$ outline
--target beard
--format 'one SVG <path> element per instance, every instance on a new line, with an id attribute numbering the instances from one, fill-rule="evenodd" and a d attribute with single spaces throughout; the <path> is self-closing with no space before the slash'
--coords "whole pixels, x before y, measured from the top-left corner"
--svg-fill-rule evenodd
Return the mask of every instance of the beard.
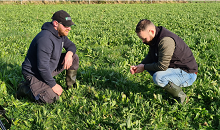
<path id="1" fill-rule="evenodd" d="M 57 29 L 59 36 L 67 36 L 70 30 L 66 29 L 67 28 L 62 28 L 61 25 L 60 26 L 59 25 Z"/>
<path id="2" fill-rule="evenodd" d="M 153 45 L 153 41 L 154 37 L 150 36 L 150 40 L 146 42 L 143 42 L 144 44 L 149 45 Z"/>
<path id="3" fill-rule="evenodd" d="M 65 30 L 61 30 L 59 31 L 58 31 L 60 36 L 67 36 L 69 32 L 70 31 Z"/>

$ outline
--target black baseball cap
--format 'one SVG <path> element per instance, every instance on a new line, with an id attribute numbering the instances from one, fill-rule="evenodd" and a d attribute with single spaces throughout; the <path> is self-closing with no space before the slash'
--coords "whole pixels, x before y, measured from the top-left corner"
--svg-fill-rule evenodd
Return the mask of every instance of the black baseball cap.
<path id="1" fill-rule="evenodd" d="M 55 20 L 65 26 L 71 27 L 69 26 L 75 25 L 72 21 L 71 17 L 70 16 L 66 11 L 62 10 L 55 12 L 52 17 L 51 19 Z"/>

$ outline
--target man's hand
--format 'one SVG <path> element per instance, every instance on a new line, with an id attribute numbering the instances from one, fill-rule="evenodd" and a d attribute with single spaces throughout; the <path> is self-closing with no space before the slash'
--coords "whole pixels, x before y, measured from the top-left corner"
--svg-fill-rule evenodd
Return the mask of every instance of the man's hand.
<path id="1" fill-rule="evenodd" d="M 131 66 L 130 71 L 131 74 L 140 73 L 144 71 L 144 64 L 140 64 L 137 66 Z"/>
<path id="2" fill-rule="evenodd" d="M 72 55 L 73 57 L 73 53 L 70 51 L 68 51 L 65 56 L 64 60 L 62 64 L 64 65 L 64 69 L 68 69 L 67 70 L 71 67 L 73 60 Z"/>
<path id="3" fill-rule="evenodd" d="M 52 86 L 52 90 L 59 96 L 61 95 L 63 91 L 62 87 L 58 84 L 56 84 L 53 88 Z"/>
<path id="4" fill-rule="evenodd" d="M 135 74 L 135 73 L 137 69 L 137 67 L 135 66 L 130 66 L 131 68 L 130 67 L 130 72 L 131 74 Z"/>

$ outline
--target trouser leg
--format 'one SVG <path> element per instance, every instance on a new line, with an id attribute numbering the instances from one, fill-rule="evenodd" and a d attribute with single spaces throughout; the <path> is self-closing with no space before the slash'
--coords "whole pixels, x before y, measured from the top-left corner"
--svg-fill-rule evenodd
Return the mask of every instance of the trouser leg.
<path id="1" fill-rule="evenodd" d="M 160 86 L 161 87 L 163 87 L 167 85 L 169 81 L 173 83 L 178 86 L 183 87 L 191 86 L 196 79 L 197 77 L 197 75 L 193 73 L 188 73 L 178 68 L 174 69 L 175 68 L 169 68 L 165 71 L 158 71 L 153 74 L 153 79 L 154 83 Z"/>
<path id="2" fill-rule="evenodd" d="M 44 80 L 39 77 L 31 76 L 30 75 L 26 75 L 26 73 L 23 73 L 23 77 L 25 78 L 25 85 L 26 83 L 28 87 L 22 87 L 26 89 L 24 90 L 27 91 L 32 95 L 32 99 L 38 102 L 43 103 L 53 103 L 60 98 L 59 97 L 56 93 L 54 93 L 51 87 L 44 82 L 42 81 Z M 53 71 L 51 75 L 54 76 L 60 73 L 64 70 L 62 64 L 61 66 L 62 61 L 60 59 L 58 66 L 55 71 Z M 66 55 L 61 55 L 61 57 L 63 57 Z M 22 72 L 24 71 L 23 69 Z M 29 95 L 28 97 L 30 97 Z M 27 93 L 26 94 L 27 96 Z"/>
<path id="3" fill-rule="evenodd" d="M 154 83 L 161 87 L 165 87 L 163 88 L 180 102 L 183 103 L 186 97 L 186 94 L 182 91 L 181 87 L 186 87 L 192 85 L 195 80 L 196 80 L 197 76 L 196 74 L 192 73 L 188 73 L 180 69 L 178 69 L 170 68 L 165 71 L 149 72 L 153 77 L 153 79 Z"/>
<path id="4" fill-rule="evenodd" d="M 60 98 L 59 97 L 56 93 L 53 92 L 52 88 L 41 80 L 40 80 L 37 78 L 33 76 L 26 76 L 25 79 L 28 83 L 29 82 L 30 89 L 34 97 L 34 100 L 38 101 L 36 102 L 45 103 L 53 103 Z"/>
<path id="5" fill-rule="evenodd" d="M 54 72 L 53 70 L 52 76 L 55 76 L 60 73 L 64 70 L 64 67 L 62 63 L 63 63 L 66 53 L 62 53 L 60 59 L 60 60 L 56 69 L 55 70 Z M 72 58 L 73 58 L 73 60 L 72 64 L 68 70 L 77 70 L 79 67 L 79 58 L 77 54 L 74 54 Z"/>
<path id="6" fill-rule="evenodd" d="M 77 54 L 74 54 L 73 57 L 73 61 L 71 67 L 67 70 L 66 71 L 66 81 L 67 89 L 69 89 L 75 86 L 76 80 L 77 70 L 79 66 L 79 58 Z M 60 59 L 57 69 L 52 73 L 52 76 L 54 76 L 58 74 L 64 70 L 63 64 L 62 64 L 65 57 L 66 53 L 62 53 Z"/>
<path id="7" fill-rule="evenodd" d="M 28 76 L 23 73 L 23 75 L 29 87 L 28 89 L 31 90 L 30 92 L 33 96 L 35 100 L 45 103 L 52 103 L 59 99 L 59 96 L 55 93 L 53 92 L 52 88 L 45 83 L 41 78 L 32 76 Z M 56 69 L 56 70 L 53 71 L 51 75 L 54 76 L 55 76 L 60 73 L 64 70 L 62 63 L 65 57 L 66 53 L 62 53 L 60 59 L 60 60 Z M 73 61 L 72 65 L 69 70 L 72 70 L 77 71 L 77 70 L 79 66 L 79 59 L 77 54 L 74 54 L 73 57 Z M 74 75 L 72 75 L 71 80 L 72 84 L 73 82 L 72 80 L 76 81 L 75 80 Z M 76 77 L 76 74 L 75 75 Z"/>
<path id="8" fill-rule="evenodd" d="M 77 70 L 79 67 L 79 58 L 77 54 L 75 54 L 73 55 L 73 59 L 72 66 L 67 70 Z"/>

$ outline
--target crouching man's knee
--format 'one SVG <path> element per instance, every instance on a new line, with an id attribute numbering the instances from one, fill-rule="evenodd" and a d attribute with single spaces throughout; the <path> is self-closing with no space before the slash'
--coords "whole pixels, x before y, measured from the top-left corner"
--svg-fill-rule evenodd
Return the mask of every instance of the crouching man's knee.
<path id="1" fill-rule="evenodd" d="M 166 79 L 164 75 L 162 74 L 163 72 L 162 71 L 158 71 L 159 72 L 155 72 L 153 75 L 153 80 L 155 84 L 161 87 L 163 87 L 167 85 L 169 81 L 167 80 Z M 161 72 L 162 72 L 162 73 L 161 74 Z"/>
<path id="2" fill-rule="evenodd" d="M 55 93 L 54 92 L 51 88 L 48 88 L 44 90 L 40 93 L 39 94 L 38 96 L 39 98 L 38 102 L 42 103 L 46 103 L 50 104 L 53 103 L 59 99 L 59 96 Z"/>
<path id="3" fill-rule="evenodd" d="M 77 70 L 79 67 L 79 58 L 77 54 L 75 54 L 74 53 L 73 58 L 72 67 L 71 65 L 70 70 Z"/>

